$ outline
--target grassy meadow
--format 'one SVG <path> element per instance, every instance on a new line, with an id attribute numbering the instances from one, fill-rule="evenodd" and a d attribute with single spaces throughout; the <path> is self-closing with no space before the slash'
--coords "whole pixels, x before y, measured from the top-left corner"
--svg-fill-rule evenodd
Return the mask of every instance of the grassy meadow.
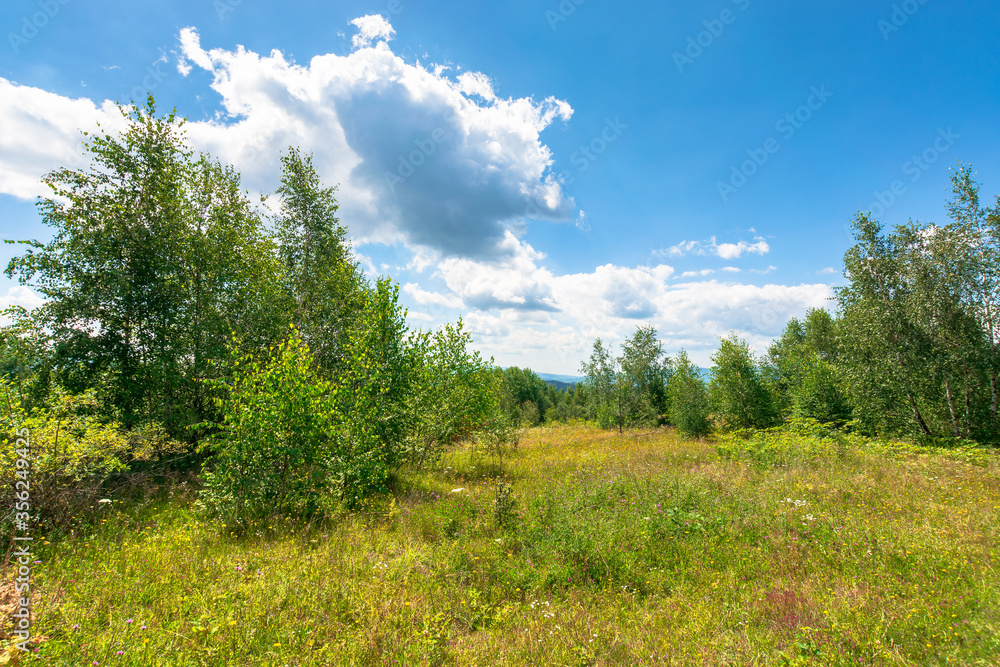
<path id="1" fill-rule="evenodd" d="M 742 440 L 683 441 L 668 430 L 623 435 L 574 424 L 529 429 L 501 465 L 466 448 L 451 452 L 433 472 L 399 475 L 393 494 L 325 526 L 273 524 L 241 536 L 198 516 L 196 491 L 186 486 L 144 501 L 116 499 L 99 525 L 36 544 L 34 634 L 45 637 L 30 655 L 1 658 L 34 665 L 1000 665 L 1000 521 L 1000 457 L 982 448 L 921 449 L 911 445 L 777 432 Z M 11 584 L 5 582 L 4 602 L 12 606 Z"/>

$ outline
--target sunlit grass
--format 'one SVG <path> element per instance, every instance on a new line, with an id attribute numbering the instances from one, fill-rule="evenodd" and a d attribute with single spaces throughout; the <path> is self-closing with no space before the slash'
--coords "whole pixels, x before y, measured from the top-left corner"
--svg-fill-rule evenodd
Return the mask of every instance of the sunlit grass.
<path id="1" fill-rule="evenodd" d="M 724 443 L 682 441 L 668 432 L 619 435 L 585 426 L 532 428 L 503 462 L 504 476 L 495 478 L 496 462 L 459 449 L 428 474 L 400 474 L 393 495 L 325 527 L 271 524 L 240 538 L 196 515 L 191 494 L 146 505 L 116 503 L 100 527 L 44 546 L 32 576 L 39 588 L 33 631 L 46 637 L 25 664 L 112 665 L 653 665 L 657 664 L 992 665 L 1000 653 L 1000 581 L 996 572 L 1000 468 L 994 454 L 776 436 L 749 452 Z M 497 488 L 509 483 L 514 504 L 497 512 Z"/>

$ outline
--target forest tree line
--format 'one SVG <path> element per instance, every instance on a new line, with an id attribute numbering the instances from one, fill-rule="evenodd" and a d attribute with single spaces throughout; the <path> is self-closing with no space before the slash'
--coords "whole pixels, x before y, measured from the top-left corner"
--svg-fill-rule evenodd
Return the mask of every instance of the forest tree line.
<path id="1" fill-rule="evenodd" d="M 517 368 L 507 384 L 520 388 L 534 386 L 533 407 L 521 407 L 521 413 L 557 419 L 576 418 L 595 420 L 601 426 L 619 429 L 672 424 L 687 436 L 702 436 L 718 430 L 768 429 L 793 420 L 812 420 L 836 428 L 850 428 L 868 435 L 929 439 L 955 438 L 995 444 L 1000 438 L 998 371 L 1000 367 L 1000 198 L 991 206 L 983 204 L 970 166 L 962 165 L 952 173 L 952 197 L 946 206 L 951 222 L 942 225 L 912 221 L 888 232 L 867 214 L 859 214 L 853 222 L 855 244 L 845 253 L 845 285 L 837 289 L 832 309 L 810 309 L 803 319 L 793 318 L 765 354 L 757 355 L 735 333 L 720 340 L 707 381 L 683 350 L 669 358 L 653 326 L 639 326 L 616 353 L 599 338 L 581 369 L 587 380 L 570 392 L 543 391 L 541 378 L 525 379 Z M 525 400 L 524 389 L 518 389 L 517 400 Z"/>

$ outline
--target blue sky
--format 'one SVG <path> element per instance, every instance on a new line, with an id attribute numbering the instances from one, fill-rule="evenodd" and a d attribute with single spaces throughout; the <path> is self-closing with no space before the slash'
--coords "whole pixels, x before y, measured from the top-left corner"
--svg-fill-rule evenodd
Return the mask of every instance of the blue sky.
<path id="1" fill-rule="evenodd" d="M 944 222 L 950 170 L 960 161 L 973 164 L 987 199 L 1000 192 L 1000 48 L 995 37 L 1000 14 L 997 2 L 875 1 L 814 4 L 744 0 L 658 4 L 588 0 L 443 3 L 412 0 L 278 3 L 231 0 L 150 3 L 8 0 L 0 13 L 0 236 L 48 238 L 33 207 L 41 174 L 60 165 L 80 166 L 79 130 L 114 121 L 113 103 L 153 93 L 161 109 L 175 108 L 187 118 L 191 144 L 237 166 L 252 194 L 272 192 L 277 185 L 279 152 L 291 144 L 313 152 L 324 180 L 340 184 L 341 215 L 366 270 L 396 278 L 413 327 L 427 328 L 463 316 L 480 349 L 499 363 L 574 375 L 597 335 L 616 343 L 643 324 L 656 325 L 669 353 L 683 347 L 705 366 L 720 336 L 734 330 L 762 350 L 789 318 L 828 303 L 851 239 L 847 225 L 859 210 L 872 210 L 888 226 L 912 219 Z M 0 302 L 31 305 L 38 300 L 27 288 L 0 281 Z"/>

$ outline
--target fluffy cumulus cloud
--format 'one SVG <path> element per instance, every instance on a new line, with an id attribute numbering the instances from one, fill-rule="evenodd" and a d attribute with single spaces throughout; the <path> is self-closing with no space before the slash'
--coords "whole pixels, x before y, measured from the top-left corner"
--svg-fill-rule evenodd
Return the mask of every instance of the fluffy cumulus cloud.
<path id="1" fill-rule="evenodd" d="M 366 47 L 370 46 L 373 40 L 389 41 L 395 33 L 395 31 L 387 20 L 379 14 L 368 15 L 354 19 L 350 23 L 358 28 L 359 33 L 352 38 L 352 43 L 355 48 Z"/>
<path id="2" fill-rule="evenodd" d="M 400 242 L 430 257 L 497 258 L 509 249 L 503 235 L 509 225 L 526 217 L 569 221 L 576 207 L 550 168 L 553 157 L 539 134 L 554 122 L 568 120 L 574 112 L 567 102 L 553 98 L 499 98 L 486 74 L 469 71 L 450 79 L 445 68 L 404 61 L 388 47 L 394 30 L 384 17 L 371 14 L 354 20 L 353 50 L 348 55 L 324 54 L 298 65 L 276 50 L 264 55 L 237 48 L 206 48 L 194 27 L 179 32 L 177 69 L 186 76 L 196 67 L 209 73 L 222 110 L 214 117 L 185 125 L 193 145 L 237 167 L 251 191 L 272 192 L 279 181 L 279 153 L 291 145 L 310 150 L 324 181 L 340 184 L 341 218 L 349 222 L 355 242 Z M 74 100 L 0 79 L 0 109 L 6 125 L 0 132 L 0 191 L 27 199 L 41 193 L 38 176 L 78 155 L 79 131 L 119 115 L 110 103 Z"/>
<path id="3" fill-rule="evenodd" d="M 99 121 L 108 129 L 122 128 L 124 121 L 114 104 L 108 100 L 98 105 L 86 98 L 72 99 L 36 88 L 19 85 L 0 77 L 0 192 L 24 199 L 30 199 L 50 193 L 40 180 L 44 174 L 63 166 L 76 168 L 82 166 L 81 128 L 93 129 Z"/>
<path id="4" fill-rule="evenodd" d="M 714 236 L 706 241 L 684 241 L 666 249 L 655 251 L 656 256 L 671 258 L 675 258 L 690 254 L 699 255 L 711 255 L 727 260 L 737 259 L 746 254 L 764 255 L 770 252 L 770 246 L 763 237 L 755 236 L 752 242 L 744 240 L 734 243 L 718 243 Z"/>
<path id="5" fill-rule="evenodd" d="M 439 264 L 436 274 L 472 313 L 466 319 L 478 343 L 489 353 L 513 363 L 521 363 L 553 372 L 574 372 L 579 359 L 586 357 L 595 337 L 614 342 L 632 333 L 637 325 L 654 324 L 671 352 L 684 346 L 698 362 L 707 365 L 719 338 L 735 330 L 760 349 L 781 332 L 789 317 L 801 315 L 807 308 L 827 306 L 832 290 L 828 284 L 757 285 L 705 278 L 712 272 L 687 272 L 674 281 L 674 269 L 668 265 L 627 267 L 606 264 L 589 272 L 556 275 L 543 265 L 544 255 L 508 233 L 503 243 L 510 250 L 504 260 L 486 262 L 468 259 L 449 259 Z M 438 302 L 447 297 L 435 294 Z"/>

